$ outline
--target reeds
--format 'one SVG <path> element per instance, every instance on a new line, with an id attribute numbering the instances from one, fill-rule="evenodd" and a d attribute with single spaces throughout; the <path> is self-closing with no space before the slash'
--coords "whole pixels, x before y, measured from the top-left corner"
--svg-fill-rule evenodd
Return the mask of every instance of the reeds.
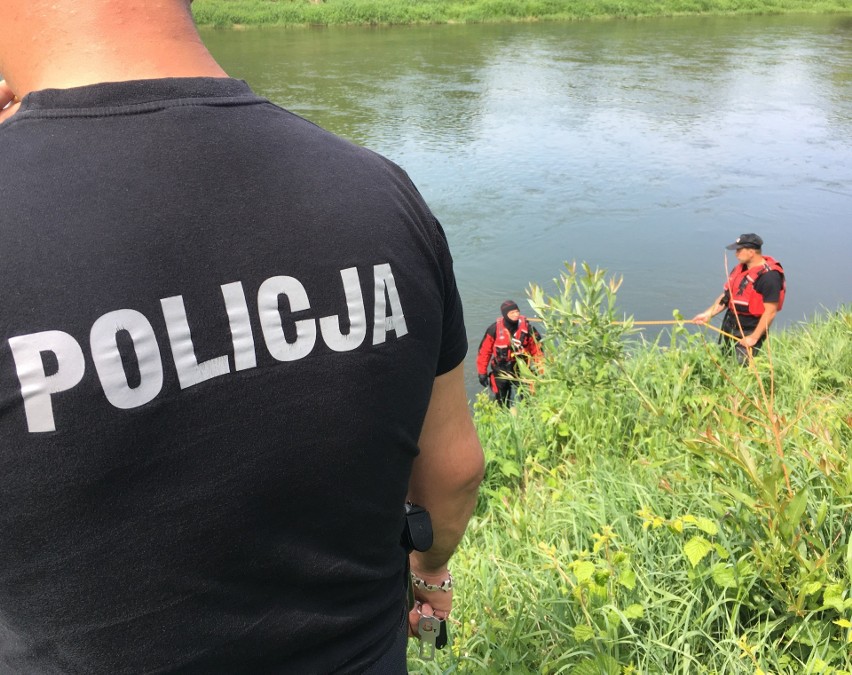
<path id="1" fill-rule="evenodd" d="M 768 350 L 742 369 L 696 326 L 675 327 L 669 344 L 632 341 L 630 323 L 615 323 L 618 282 L 586 266 L 568 266 L 551 298 L 533 286 L 529 299 L 545 325 L 545 366 L 542 375 L 526 371 L 521 378 L 535 381 L 535 390 L 510 411 L 480 399 L 476 404 L 477 421 L 489 464 L 479 506 L 453 567 L 458 583 L 452 652 L 431 665 L 410 660 L 412 672 L 615 673 L 849 673 L 852 669 L 852 541 L 850 523 L 852 484 L 852 308 L 845 307 L 770 338 Z"/>
<path id="2" fill-rule="evenodd" d="M 198 24 L 225 27 L 237 25 L 267 26 L 274 25 L 393 25 L 427 23 L 463 23 L 574 20 L 703 14 L 774 14 L 792 12 L 842 12 L 851 10 L 848 0 L 417 0 L 196 0 L 193 4 L 193 12 Z"/>

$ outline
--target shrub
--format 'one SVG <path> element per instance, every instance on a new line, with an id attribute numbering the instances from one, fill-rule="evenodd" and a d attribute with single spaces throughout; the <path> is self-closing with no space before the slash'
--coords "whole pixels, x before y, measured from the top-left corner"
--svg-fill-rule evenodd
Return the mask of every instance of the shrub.
<path id="1" fill-rule="evenodd" d="M 852 542 L 849 535 L 849 496 L 852 492 L 852 399 L 852 312 L 848 307 L 770 338 L 766 352 L 745 369 L 723 356 L 712 339 L 680 322 L 666 339 L 647 344 L 635 338 L 631 319 L 619 320 L 615 298 L 621 282 L 585 265 L 570 265 L 561 276 L 552 297 L 532 286 L 528 297 L 543 323 L 545 359 L 542 373 L 523 371 L 521 379 L 535 388 L 512 409 L 502 409 L 483 397 L 475 403 L 475 415 L 488 462 L 487 479 L 465 543 L 453 563 L 460 590 L 451 622 L 455 638 L 451 656 L 439 656 L 440 666 L 411 662 L 412 672 L 619 673 L 850 673 Z"/>

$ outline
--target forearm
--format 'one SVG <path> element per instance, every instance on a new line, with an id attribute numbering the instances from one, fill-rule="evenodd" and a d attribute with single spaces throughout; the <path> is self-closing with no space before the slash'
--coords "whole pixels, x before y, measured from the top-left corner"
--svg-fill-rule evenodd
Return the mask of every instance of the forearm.
<path id="1" fill-rule="evenodd" d="M 708 321 L 725 309 L 726 306 L 723 302 L 725 296 L 724 292 L 716 298 L 713 304 L 704 311 L 698 314 L 693 318 L 693 322 L 698 323 L 703 323 Z"/>
<path id="2" fill-rule="evenodd" d="M 484 473 L 483 453 L 471 419 L 466 397 L 462 367 L 460 366 L 452 372 L 437 378 L 419 442 L 420 453 L 413 465 L 408 494 L 409 500 L 424 507 L 430 512 L 434 536 L 432 549 L 424 553 L 414 552 L 411 559 L 413 569 L 422 576 L 445 572 L 447 562 L 460 542 L 476 503 L 479 485 Z"/>
<path id="3" fill-rule="evenodd" d="M 482 450 L 473 425 L 468 416 L 468 423 L 455 430 L 454 439 L 447 441 L 446 449 L 455 448 L 451 458 L 445 455 L 442 466 L 436 465 L 416 467 L 409 485 L 409 500 L 429 510 L 433 528 L 433 545 L 427 552 L 412 552 L 411 561 L 414 570 L 425 575 L 440 574 L 446 570 L 446 565 L 462 538 L 477 502 L 478 490 L 483 474 Z M 432 442 L 421 438 L 421 445 Z"/>
<path id="4" fill-rule="evenodd" d="M 432 493 L 419 495 L 415 489 L 411 490 L 409 497 L 412 502 L 422 505 L 429 511 L 433 528 L 433 545 L 427 552 L 414 551 L 411 555 L 412 569 L 420 576 L 439 576 L 446 578 L 447 564 L 464 535 L 467 525 L 476 505 L 480 480 L 477 476 L 466 486 L 457 488 L 452 494 L 439 495 Z"/>
<path id="5" fill-rule="evenodd" d="M 765 306 L 764 312 L 761 317 L 758 324 L 754 330 L 749 336 L 755 340 L 758 340 L 766 334 L 777 313 L 777 304 L 773 303 L 766 303 Z"/>
<path id="6" fill-rule="evenodd" d="M 719 295 L 711 306 L 707 308 L 704 313 L 710 318 L 715 316 L 722 312 L 725 308 L 725 306 L 722 302 L 724 297 L 724 293 Z"/>
<path id="7" fill-rule="evenodd" d="M 477 371 L 480 376 L 487 373 L 491 358 L 494 340 L 486 333 L 480 345 L 477 356 Z"/>

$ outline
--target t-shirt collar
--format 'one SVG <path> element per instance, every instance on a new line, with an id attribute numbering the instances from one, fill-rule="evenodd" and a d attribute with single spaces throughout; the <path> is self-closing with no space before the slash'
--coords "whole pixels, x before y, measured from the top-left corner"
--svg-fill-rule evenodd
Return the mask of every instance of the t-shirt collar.
<path id="1" fill-rule="evenodd" d="M 264 100 L 254 94 L 244 81 L 230 78 L 193 77 L 189 78 L 170 78 L 102 83 L 65 89 L 45 89 L 32 92 L 25 97 L 23 108 L 30 110 L 107 108 L 142 105 L 159 101 L 182 99 L 208 99 L 212 98 Z"/>

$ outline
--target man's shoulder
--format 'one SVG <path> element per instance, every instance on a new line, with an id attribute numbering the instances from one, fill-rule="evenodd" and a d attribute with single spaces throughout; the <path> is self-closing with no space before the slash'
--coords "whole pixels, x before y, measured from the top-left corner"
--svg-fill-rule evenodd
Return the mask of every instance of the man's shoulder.
<path id="1" fill-rule="evenodd" d="M 775 302 L 778 298 L 783 285 L 783 275 L 778 270 L 769 270 L 760 274 L 754 283 L 755 290 L 763 296 L 765 300 Z"/>
<path id="2" fill-rule="evenodd" d="M 756 285 L 780 284 L 784 276 L 782 272 L 778 270 L 769 269 L 760 273 L 755 282 Z"/>

